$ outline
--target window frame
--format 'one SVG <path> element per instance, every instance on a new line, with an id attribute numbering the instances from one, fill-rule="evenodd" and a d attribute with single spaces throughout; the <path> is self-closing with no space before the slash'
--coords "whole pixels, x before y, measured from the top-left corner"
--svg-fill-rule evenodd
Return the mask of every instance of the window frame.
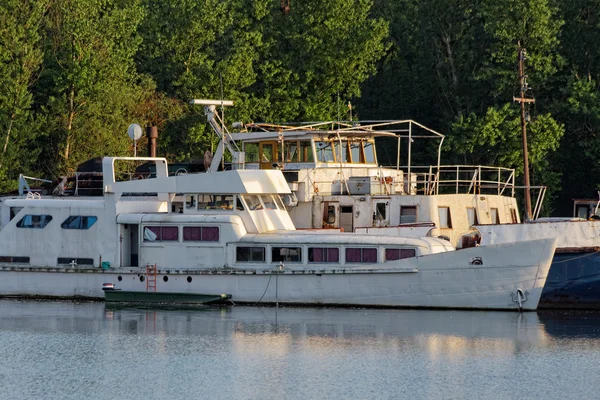
<path id="1" fill-rule="evenodd" d="M 16 228 L 35 229 L 44 229 L 53 219 L 52 215 L 46 214 L 25 214 L 16 224 Z M 33 224 L 35 224 L 33 217 L 40 217 L 40 219 L 37 226 Z M 29 225 L 25 225 L 25 219 L 30 217 L 31 221 Z"/>
<path id="2" fill-rule="evenodd" d="M 266 246 L 241 246 L 237 245 L 236 247 L 235 258 L 235 262 L 238 263 L 258 263 L 262 262 L 265 263 L 266 261 Z M 240 249 L 249 249 L 250 251 L 250 258 L 252 259 L 246 260 L 241 260 L 239 259 Z M 261 250 L 262 248 L 262 259 L 257 260 L 253 259 L 254 252 L 255 249 Z"/>
<path id="3" fill-rule="evenodd" d="M 89 230 L 90 228 L 94 226 L 98 219 L 98 217 L 94 216 L 86 216 L 79 215 L 75 216 L 70 216 L 61 223 L 61 229 L 72 230 Z M 69 225 L 74 223 L 78 218 L 80 219 L 79 226 L 80 227 L 69 227 Z M 84 217 L 85 218 L 86 218 L 88 222 L 87 227 L 81 227 L 82 222 Z M 93 220 L 93 222 L 89 223 L 90 220 Z M 72 218 L 71 222 L 69 220 Z"/>

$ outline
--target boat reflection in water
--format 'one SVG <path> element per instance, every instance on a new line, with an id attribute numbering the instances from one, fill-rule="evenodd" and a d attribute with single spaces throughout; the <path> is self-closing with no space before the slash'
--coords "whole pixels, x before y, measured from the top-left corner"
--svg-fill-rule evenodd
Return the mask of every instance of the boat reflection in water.
<path id="1" fill-rule="evenodd" d="M 158 310 L 131 308 L 109 308 L 100 303 L 4 301 L 0 302 L 0 348 L 6 349 L 0 368 L 4 398 L 64 398 L 64 387 L 70 387 L 72 398 L 85 398 L 92 392 L 97 399 L 130 398 L 164 399 L 219 398 L 310 399 L 317 398 L 487 398 L 502 399 L 525 398 L 596 398 L 600 387 L 595 375 L 580 372 L 593 369 L 600 361 L 600 314 L 535 313 L 309 308 L 242 307 L 183 310 Z"/>

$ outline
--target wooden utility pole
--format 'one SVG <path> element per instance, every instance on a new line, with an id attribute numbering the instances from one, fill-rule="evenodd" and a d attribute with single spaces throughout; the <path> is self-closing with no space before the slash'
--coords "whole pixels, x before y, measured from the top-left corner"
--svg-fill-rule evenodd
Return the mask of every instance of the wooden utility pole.
<path id="1" fill-rule="evenodd" d="M 523 154 L 524 170 L 525 201 L 526 215 L 527 221 L 532 219 L 531 199 L 530 188 L 529 170 L 526 126 L 527 122 L 526 118 L 525 103 L 534 103 L 536 99 L 530 98 L 526 98 L 526 91 L 529 89 L 526 81 L 527 76 L 524 73 L 524 62 L 526 58 L 526 49 L 521 47 L 519 42 L 518 59 L 518 69 L 520 88 L 520 97 L 514 97 L 513 100 L 520 103 Z"/>

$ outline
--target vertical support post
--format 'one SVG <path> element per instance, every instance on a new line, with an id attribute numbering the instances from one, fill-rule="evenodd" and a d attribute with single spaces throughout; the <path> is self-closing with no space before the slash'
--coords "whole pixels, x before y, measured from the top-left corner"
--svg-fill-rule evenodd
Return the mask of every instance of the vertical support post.
<path id="1" fill-rule="evenodd" d="M 518 61 L 518 68 L 520 88 L 520 97 L 514 100 L 520 103 L 521 118 L 522 142 L 523 154 L 524 174 L 526 219 L 531 221 L 532 217 L 531 202 L 530 183 L 529 172 L 528 153 L 526 129 L 526 122 L 525 103 L 528 102 L 534 102 L 534 100 L 526 98 L 525 96 L 527 88 L 526 77 L 524 73 L 524 61 L 526 57 L 526 50 L 521 47 L 519 42 Z"/>

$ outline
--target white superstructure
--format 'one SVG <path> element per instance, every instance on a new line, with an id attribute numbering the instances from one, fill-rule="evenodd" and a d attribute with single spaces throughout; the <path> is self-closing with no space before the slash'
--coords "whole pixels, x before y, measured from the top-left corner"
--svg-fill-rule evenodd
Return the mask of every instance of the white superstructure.
<path id="1" fill-rule="evenodd" d="M 435 238 L 393 237 L 347 233 L 296 230 L 280 196 L 291 193 L 281 170 L 238 170 L 168 177 L 166 159 L 146 158 L 153 164 L 154 178 L 118 182 L 116 163 L 143 159 L 103 158 L 102 163 L 102 196 L 83 197 L 29 196 L 4 198 L 0 207 L 0 295 L 78 297 L 102 298 L 101 284 L 109 282 L 124 290 L 148 290 L 147 265 L 157 265 L 156 288 L 160 292 L 230 293 L 235 301 L 384 306 L 497 309 L 536 309 L 556 244 L 553 239 L 472 248 L 458 251 L 447 241 Z"/>

